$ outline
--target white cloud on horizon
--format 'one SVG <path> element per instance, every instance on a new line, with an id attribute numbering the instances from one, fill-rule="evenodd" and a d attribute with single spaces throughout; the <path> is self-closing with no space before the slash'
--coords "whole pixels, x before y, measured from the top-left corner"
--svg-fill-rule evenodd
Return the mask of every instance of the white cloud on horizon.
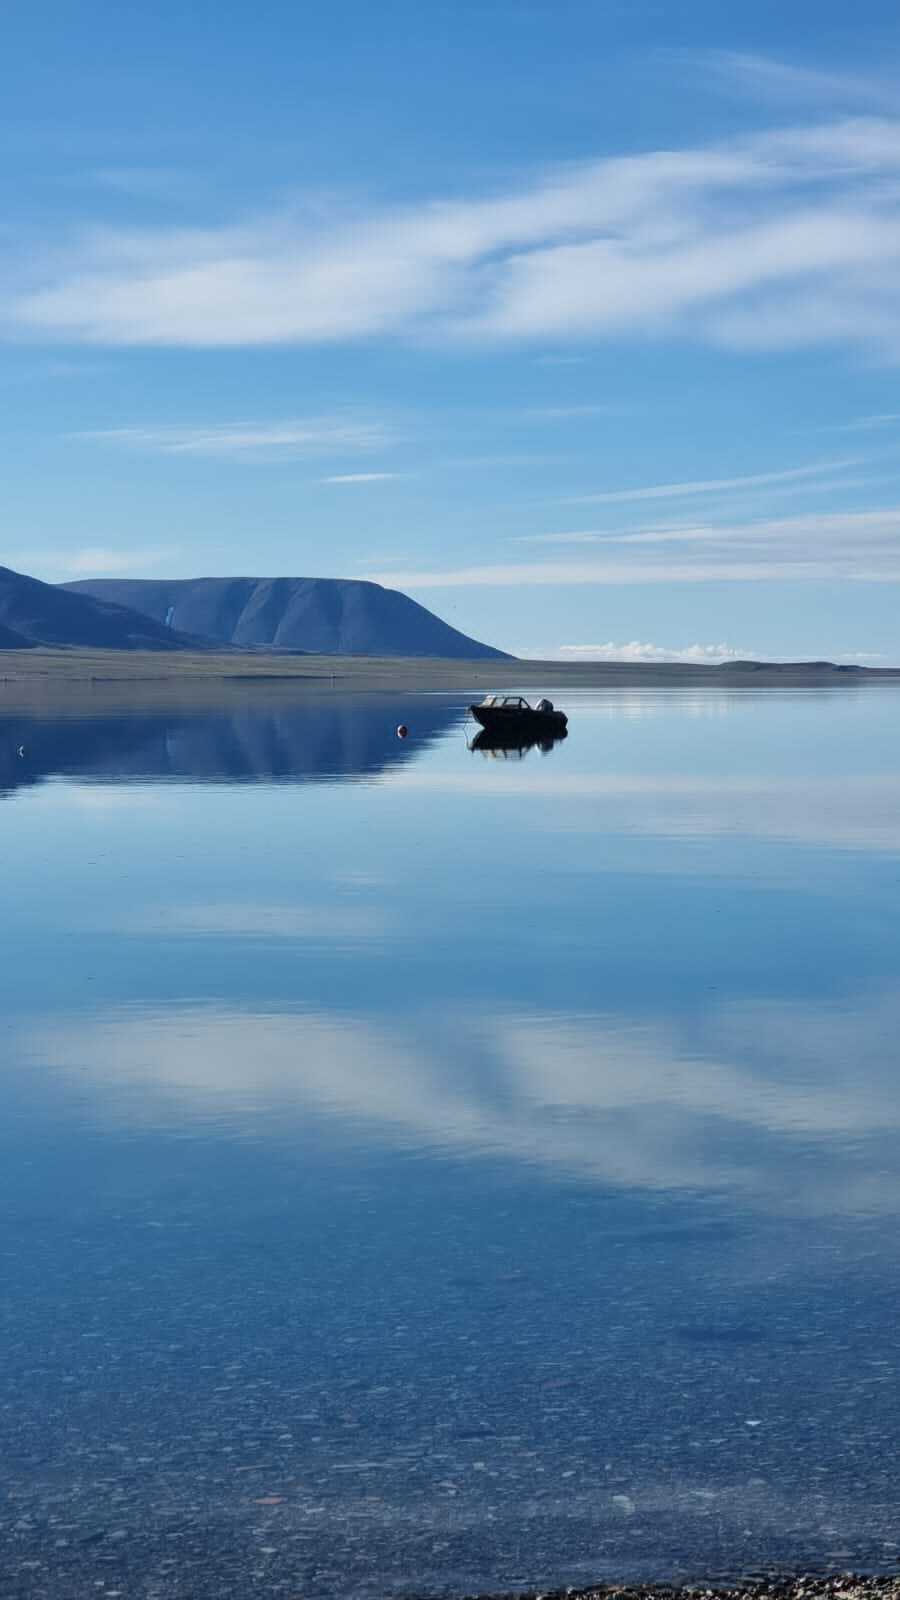
<path id="1" fill-rule="evenodd" d="M 736 649 L 726 644 L 695 644 L 685 647 L 667 647 L 635 640 L 619 644 L 610 641 L 597 645 L 571 644 L 559 646 L 559 655 L 583 660 L 662 663 L 715 664 L 731 660 L 754 658 L 753 652 Z"/>
<path id="2" fill-rule="evenodd" d="M 414 207 L 310 206 L 220 227 L 88 228 L 43 254 L 23 240 L 4 319 L 11 332 L 103 345 L 227 346 L 357 340 L 381 334 L 495 340 L 676 336 L 749 349 L 827 342 L 875 347 L 881 356 L 900 360 L 900 195 L 900 119 L 853 116 L 696 147 L 587 161 L 544 173 L 505 192 L 454 201 L 437 198 Z"/>
<path id="3" fill-rule="evenodd" d="M 716 665 L 733 661 L 774 661 L 807 660 L 811 658 L 771 657 L 752 650 L 735 648 L 726 643 L 710 644 L 695 643 L 685 647 L 669 647 L 635 640 L 619 644 L 612 641 L 601 644 L 567 644 L 560 646 L 555 654 L 564 659 L 576 659 L 591 661 L 703 664 Z M 838 662 L 874 663 L 886 660 L 883 653 L 870 651 L 843 652 L 831 658 Z"/>

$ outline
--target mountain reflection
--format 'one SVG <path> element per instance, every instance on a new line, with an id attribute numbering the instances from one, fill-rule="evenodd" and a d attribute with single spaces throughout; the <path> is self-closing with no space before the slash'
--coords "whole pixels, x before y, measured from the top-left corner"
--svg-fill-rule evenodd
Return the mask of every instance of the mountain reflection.
<path id="1" fill-rule="evenodd" d="M 422 697 L 394 697 L 384 701 L 343 699 L 270 707 L 246 703 L 213 711 L 163 711 L 91 716 L 19 716 L 0 719 L 0 792 L 11 792 L 51 777 L 86 777 L 96 780 L 160 779 L 200 781 L 344 781 L 377 776 L 395 766 L 410 762 L 462 717 L 458 706 Z M 410 738 L 399 741 L 395 729 L 403 722 L 409 726 Z"/>

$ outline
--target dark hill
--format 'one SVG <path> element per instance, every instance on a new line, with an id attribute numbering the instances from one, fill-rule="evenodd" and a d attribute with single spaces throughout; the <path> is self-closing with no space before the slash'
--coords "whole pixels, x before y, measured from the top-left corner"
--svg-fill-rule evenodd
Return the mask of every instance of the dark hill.
<path id="1" fill-rule="evenodd" d="M 48 584 L 0 566 L 0 649 L 26 648 L 37 645 L 70 646 L 134 650 L 198 648 L 198 641 L 186 639 L 137 612 L 128 610 L 108 599 L 97 599 L 88 594 L 71 593 L 66 588 Z"/>
<path id="2" fill-rule="evenodd" d="M 33 643 L 24 636 L 4 625 L 0 625 L 0 650 L 6 650 L 30 648 Z"/>
<path id="3" fill-rule="evenodd" d="M 502 652 L 462 634 L 403 593 L 360 580 L 293 578 L 235 578 L 172 580 L 84 580 L 65 586 L 67 591 L 126 606 L 159 624 L 221 644 L 273 649 L 300 650 L 311 653 L 377 656 L 436 657 L 447 659 L 508 659 Z"/>

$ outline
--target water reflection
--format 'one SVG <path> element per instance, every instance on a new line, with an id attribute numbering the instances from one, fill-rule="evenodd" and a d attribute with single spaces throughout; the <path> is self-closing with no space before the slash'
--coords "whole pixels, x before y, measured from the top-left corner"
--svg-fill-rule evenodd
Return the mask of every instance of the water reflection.
<path id="1" fill-rule="evenodd" d="M 548 759 L 477 760 L 466 747 L 461 701 L 401 698 L 76 717 L 48 710 L 1 727 L 5 927 L 0 1074 L 0 1530 L 13 1592 L 62 1600 L 98 1587 L 168 1600 L 233 1593 L 375 1596 L 523 1590 L 609 1576 L 706 1578 L 768 1563 L 895 1566 L 900 1172 L 898 1137 L 900 696 L 716 696 L 709 702 L 689 696 L 571 697 L 572 736 Z"/>
<path id="2" fill-rule="evenodd" d="M 92 716 L 86 703 L 65 715 L 22 716 L 0 718 L 0 792 L 11 792 L 52 776 L 83 777 L 95 781 L 138 779 L 252 781 L 295 781 L 370 778 L 416 758 L 462 716 L 457 705 L 432 697 L 393 697 L 387 701 L 336 696 L 327 701 L 311 699 L 276 707 L 245 702 L 216 711 L 173 711 Z M 405 745 L 395 738 L 396 723 L 408 722 L 414 737 Z"/>
<path id="3" fill-rule="evenodd" d="M 468 742 L 470 750 L 495 759 L 523 759 L 531 750 L 538 749 L 543 756 L 548 754 L 568 736 L 566 729 L 553 737 L 535 738 L 525 738 L 520 734 L 505 734 L 483 730 Z"/>
<path id="4" fill-rule="evenodd" d="M 284 1009 L 276 1014 L 220 1005 L 111 1013 L 102 1020 L 69 1015 L 22 1032 L 15 1043 L 17 1059 L 93 1086 L 104 1120 L 139 1119 L 151 1127 L 183 1125 L 184 1120 L 298 1130 L 309 1112 L 329 1120 L 334 1135 L 382 1147 L 505 1160 L 561 1176 L 646 1192 L 722 1193 L 777 1214 L 896 1215 L 900 1210 L 900 1167 L 894 1158 L 900 1113 L 892 1042 L 900 1033 L 900 987 L 829 1007 L 769 1000 L 717 1002 L 690 1016 L 650 1023 L 638 1013 L 574 1016 L 519 1008 L 487 1018 L 406 1005 L 403 1016 Z M 318 1137 L 330 1137 L 320 1120 Z"/>

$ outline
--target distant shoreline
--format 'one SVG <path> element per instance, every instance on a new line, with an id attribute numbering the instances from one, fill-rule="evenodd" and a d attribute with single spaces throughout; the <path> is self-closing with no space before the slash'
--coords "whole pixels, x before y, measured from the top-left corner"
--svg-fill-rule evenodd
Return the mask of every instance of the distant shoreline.
<path id="1" fill-rule="evenodd" d="M 67 698 L 74 691 L 98 697 L 152 690 L 163 699 L 193 697 L 206 701 L 220 692 L 264 688 L 274 693 L 326 693 L 465 692 L 476 696 L 493 689 L 515 692 L 632 688 L 704 688 L 851 687 L 900 682 L 900 668 L 878 669 L 815 662 L 698 664 L 514 659 L 494 660 L 443 660 L 432 658 L 380 658 L 224 651 L 182 652 L 56 649 L 40 648 L 0 652 L 0 708 L 57 694 Z"/>

